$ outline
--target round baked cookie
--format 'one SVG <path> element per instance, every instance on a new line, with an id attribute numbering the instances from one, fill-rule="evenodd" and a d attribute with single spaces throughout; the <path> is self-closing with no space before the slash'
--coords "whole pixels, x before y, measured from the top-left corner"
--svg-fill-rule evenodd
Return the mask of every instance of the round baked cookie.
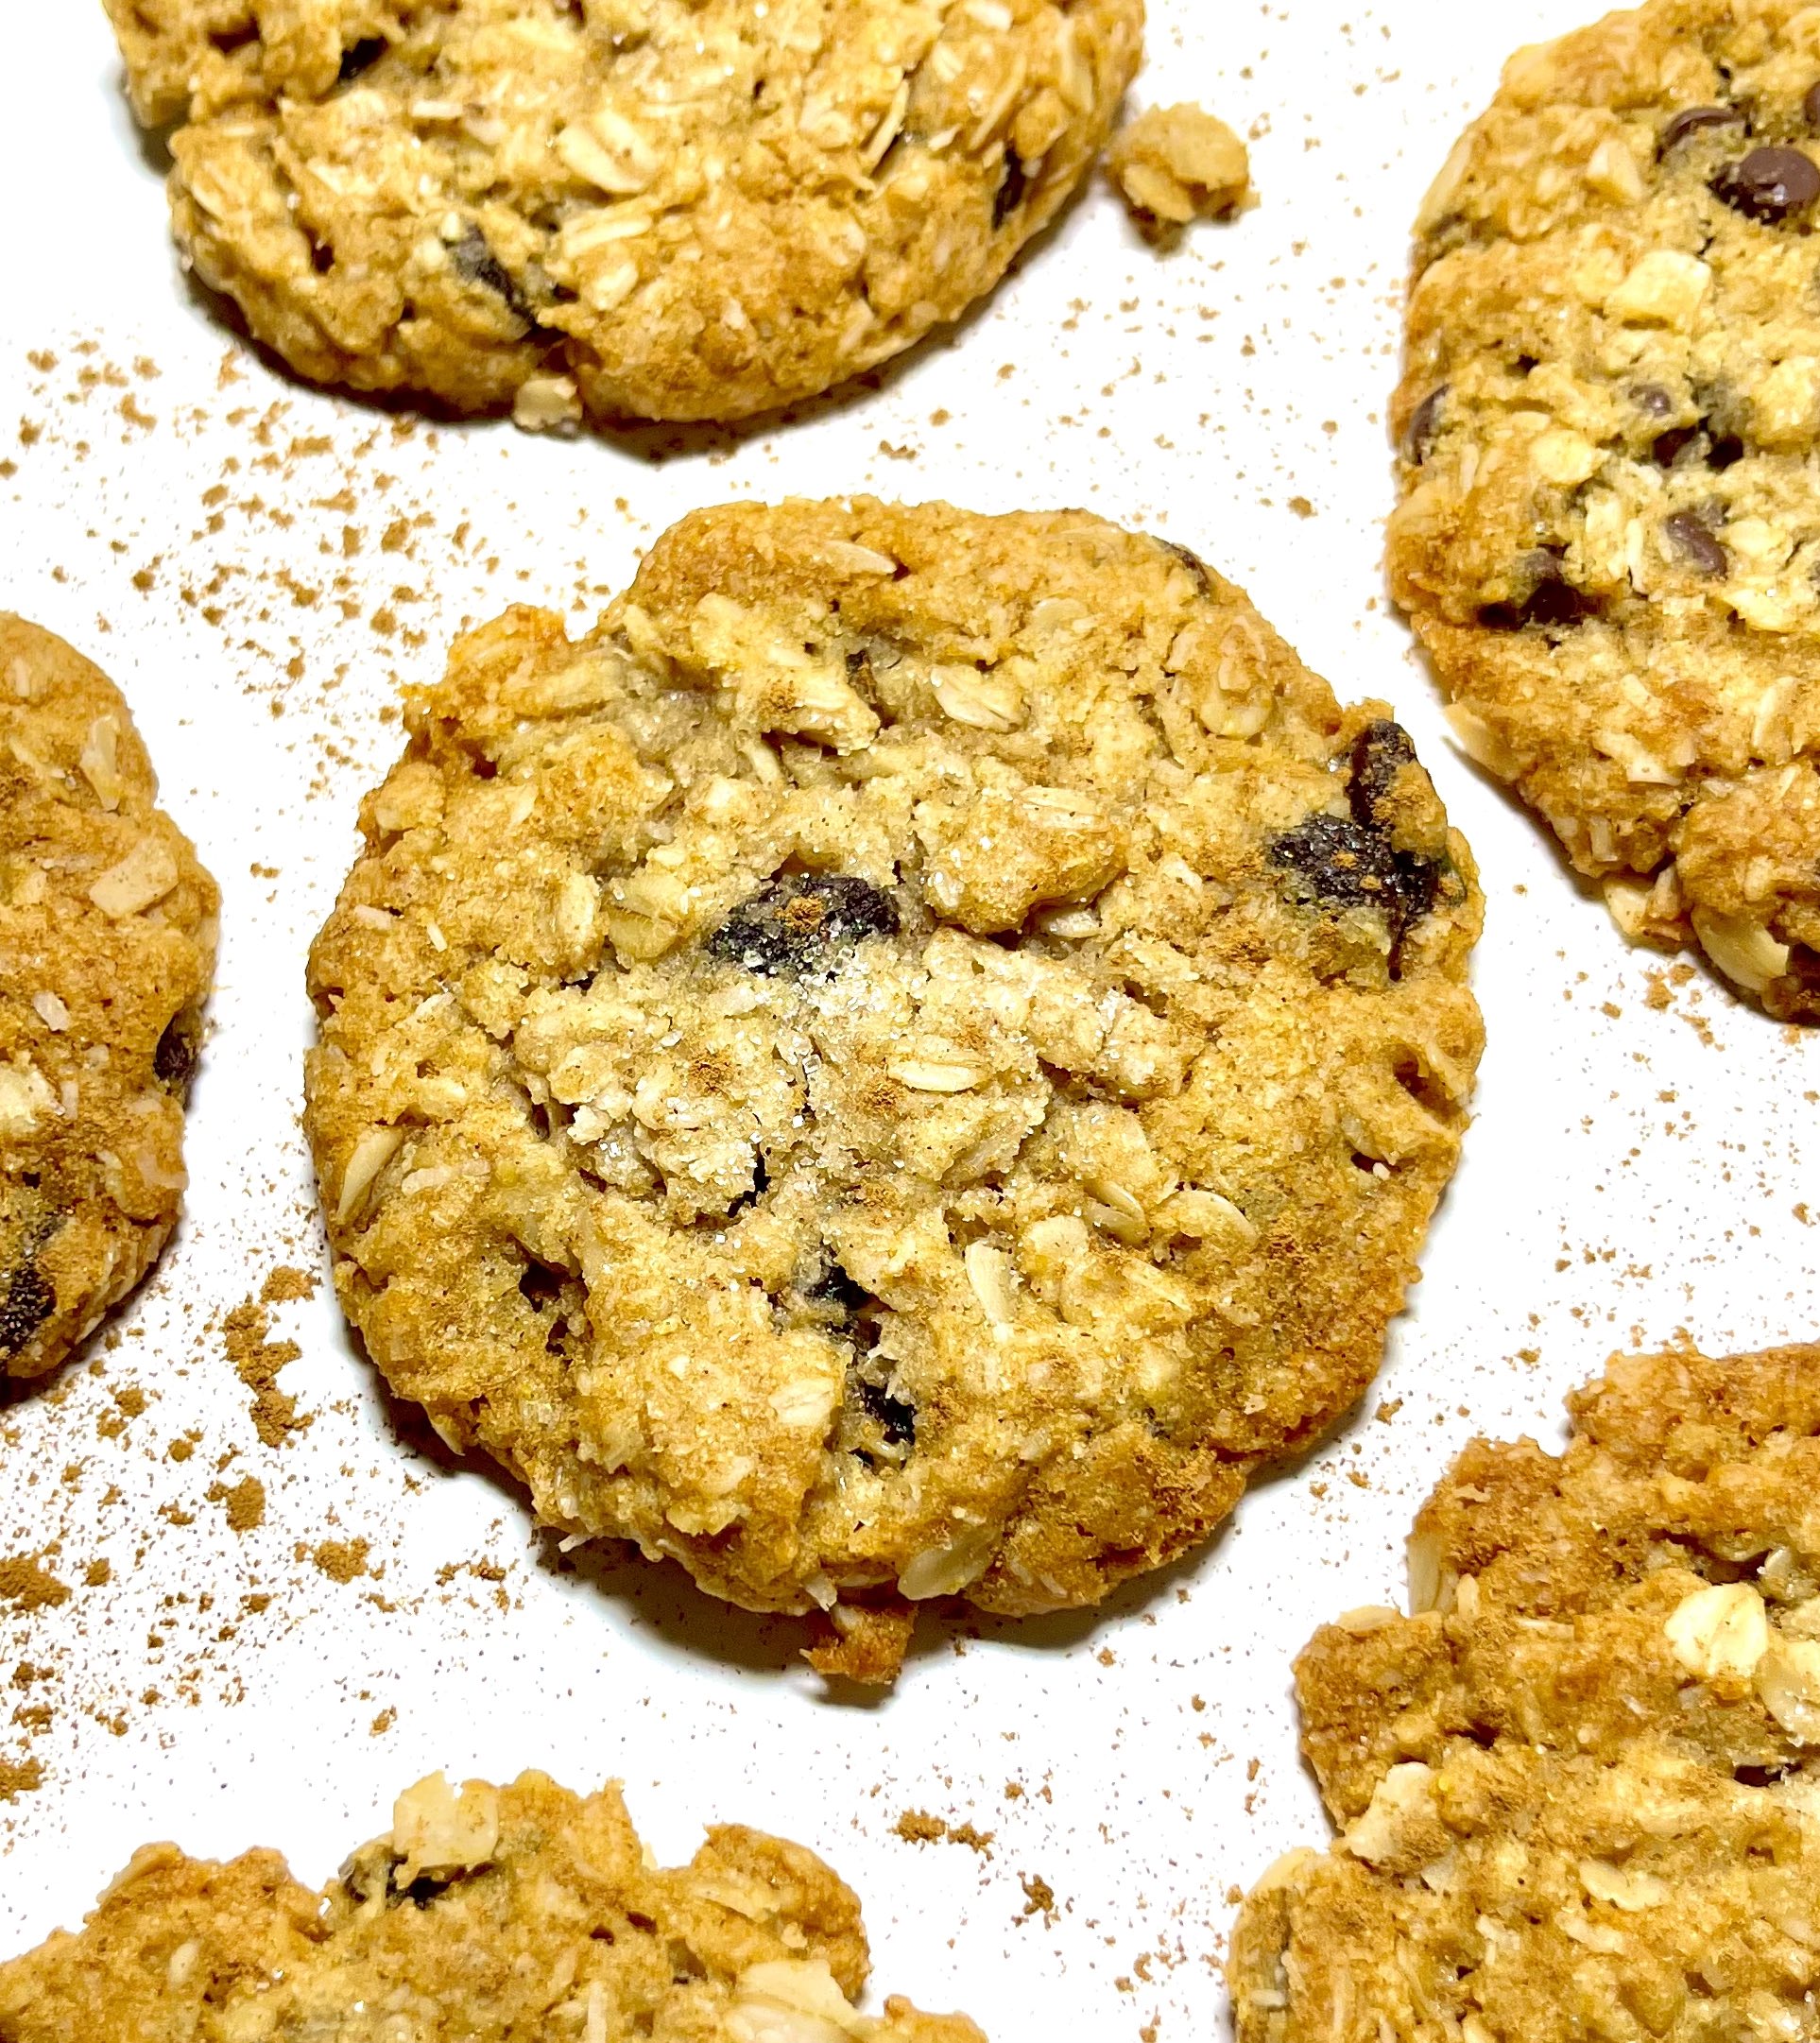
<path id="1" fill-rule="evenodd" d="M 463 411 L 512 406 L 523 424 L 551 426 L 578 417 L 729 421 L 816 393 L 901 351 L 991 291 L 1019 249 L 1056 214 L 1103 143 L 1140 57 L 1143 0 L 108 0 L 138 113 L 148 123 L 177 122 L 169 192 L 179 246 L 206 283 L 235 300 L 255 335 L 313 381 L 429 394 Z"/>
<path id="2" fill-rule="evenodd" d="M 1344 711 L 1234 589 L 1183 550 L 1076 512 L 992 518 L 859 501 L 706 510 L 669 531 L 591 637 L 572 644 L 556 613 L 519 608 L 455 644 L 446 680 L 408 700 L 409 749 L 360 815 L 367 847 L 310 958 L 321 1039 L 308 1062 L 308 1116 L 343 1303 L 383 1372 L 457 1448 L 482 1447 L 525 1481 L 540 1517 L 569 1535 L 626 1537 L 744 1606 L 830 1616 L 818 1665 L 872 1679 L 895 1674 L 919 1601 L 957 1593 L 1003 1614 L 1086 1605 L 1206 1538 L 1259 1464 L 1305 1443 L 1362 1393 L 1455 1159 L 1483 1035 L 1466 973 L 1483 906 L 1469 855 L 1383 706 Z"/>
<path id="3" fill-rule="evenodd" d="M 173 1230 L 185 1180 L 181 1151 L 184 1101 L 214 969 L 218 893 L 186 838 L 156 805 L 156 778 L 122 695 L 101 672 L 55 635 L 0 611 L 0 1370 L 29 1378 L 50 1371 L 147 1272 Z"/>
<path id="4" fill-rule="evenodd" d="M 1655 0 L 1510 60 L 1497 100 L 1456 147 L 1419 215 L 1405 376 L 1396 403 L 1406 496 L 1390 530 L 1392 583 L 1434 661 L 1468 751 L 1546 815 L 1578 870 L 1598 881 L 1627 935 L 1673 943 L 1696 940 L 1730 980 L 1785 1020 L 1820 1017 L 1820 489 L 1814 466 L 1820 383 L 1820 11 L 1792 0 Z"/>
<path id="5" fill-rule="evenodd" d="M 1317 1633 L 1295 1665 L 1306 1756 L 1342 1836 L 1331 1852 L 1293 1851 L 1267 1872 L 1241 1912 L 1228 1969 L 1240 2043 L 1428 2043 L 1442 2036 L 1568 2043 L 1599 2036 L 1679 2043 L 1814 2033 L 1812 1923 L 1820 1907 L 1820 1821 L 1814 1767 L 1820 1737 L 1820 1560 L 1812 1502 L 1820 1476 L 1820 1350 L 1810 1345 L 1714 1361 L 1688 1349 L 1623 1359 L 1569 1400 L 1576 1430 L 1559 1458 L 1530 1442 L 1472 1442 L 1419 1514 L 1410 1544 L 1411 1613 L 1358 1608 Z"/>
<path id="6" fill-rule="evenodd" d="M 504 1787 L 429 1777 L 397 1797 L 390 1832 L 356 1851 L 318 1896 L 300 1885 L 277 1853 L 255 1849 L 226 1864 L 191 1860 L 168 1844 L 142 1848 L 84 1924 L 0 1966 L 0 2017 L 9 2043 L 248 2042 L 259 2038 L 334 2038 L 339 2043 L 984 2043 L 968 2018 L 926 2015 L 894 1996 L 878 2017 L 853 2009 L 870 1964 L 857 1897 L 807 1849 L 738 1826 L 716 1826 L 688 1866 L 661 1868 L 636 1834 L 616 1786 L 581 1798 L 533 1772 Z"/>

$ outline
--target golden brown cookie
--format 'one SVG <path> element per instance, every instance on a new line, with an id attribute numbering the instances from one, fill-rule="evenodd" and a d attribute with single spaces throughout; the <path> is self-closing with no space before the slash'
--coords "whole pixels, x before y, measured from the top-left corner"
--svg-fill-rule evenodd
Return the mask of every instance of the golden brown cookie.
<path id="1" fill-rule="evenodd" d="M 1465 975 L 1482 908 L 1470 857 L 1383 706 L 1345 711 L 1233 588 L 1184 551 L 1077 512 L 993 518 L 859 501 L 703 511 L 668 532 L 591 637 L 572 644 L 555 613 L 518 609 L 456 644 L 446 680 L 408 700 L 409 749 L 361 814 L 366 849 L 311 956 L 321 1039 L 308 1064 L 308 1117 L 344 1305 L 383 1372 L 458 1448 L 483 1447 L 525 1481 L 540 1517 L 571 1536 L 629 1537 L 748 1608 L 828 1612 L 838 1643 L 817 1663 L 868 1679 L 894 1674 L 918 1602 L 951 1594 L 1014 1615 L 1088 1604 L 1206 1538 L 1258 1465 L 1308 1442 L 1364 1390 L 1455 1159 L 1483 1035 Z"/>
<path id="2" fill-rule="evenodd" d="M 193 1861 L 167 1844 L 140 1850 L 77 1934 L 61 1933 L 0 1968 L 0 2034 L 22 2043 L 250 2043 L 256 2038 L 369 2043 L 985 2043 L 966 2017 L 926 2016 L 895 1997 L 877 2018 L 853 2009 L 869 1967 L 858 1900 L 820 1860 L 803 1848 L 740 1827 L 716 1827 L 688 1866 L 661 1870 L 642 1846 L 615 1786 L 582 1799 L 534 1772 L 503 1788 L 470 1780 L 457 1794 L 437 1774 L 399 1796 L 389 1834 L 358 1850 L 319 1896 L 299 1885 L 276 1852 L 254 1851 L 225 1864 Z"/>
<path id="3" fill-rule="evenodd" d="M 101 672 L 51 633 L 0 611 L 0 1370 L 26 1378 L 51 1370 L 147 1272 L 173 1230 L 183 1186 L 183 1107 L 214 969 L 218 893 L 186 838 L 156 805 L 156 778 L 122 695 Z"/>
<path id="4" fill-rule="evenodd" d="M 1626 934 L 1674 943 L 1697 940 L 1729 979 L 1784 1019 L 1820 1016 L 1820 490 L 1813 469 L 1820 389 L 1820 12 L 1797 0 L 1657 0 L 1510 60 L 1498 98 L 1450 157 L 1419 216 L 1405 376 L 1395 405 L 1405 494 L 1389 541 L 1392 584 L 1432 657 L 1467 749 L 1547 817 L 1578 870 L 1598 882 Z"/>
<path id="5" fill-rule="evenodd" d="M 466 412 L 511 406 L 527 426 L 594 418 L 734 419 L 816 394 L 899 352 L 991 291 L 1018 251 L 1053 218 L 1091 163 L 1140 58 L 1142 0 L 800 0 L 761 9 L 745 0 L 109 0 L 137 110 L 147 122 L 178 121 L 169 192 L 178 244 L 203 280 L 236 301 L 253 334 L 312 381 L 430 395 Z"/>
<path id="6" fill-rule="evenodd" d="M 1342 1836 L 1331 1852 L 1293 1852 L 1268 1873 L 1242 1913 L 1229 1968 L 1241 2043 L 1565 2042 L 1588 2037 L 1708 2038 L 1808 2034 L 1820 1963 L 1820 1808 L 1811 1763 L 1820 1744 L 1820 1548 L 1811 1503 L 1820 1481 L 1820 1348 L 1796 1347 L 1717 1362 L 1689 1350 L 1614 1361 L 1605 1378 L 1570 1399 L 1576 1434 L 1558 1460 L 1529 1442 L 1469 1446 L 1417 1519 L 1409 1554 L 1413 1615 L 1360 1610 L 1317 1634 L 1296 1666 L 1306 1752 Z"/>

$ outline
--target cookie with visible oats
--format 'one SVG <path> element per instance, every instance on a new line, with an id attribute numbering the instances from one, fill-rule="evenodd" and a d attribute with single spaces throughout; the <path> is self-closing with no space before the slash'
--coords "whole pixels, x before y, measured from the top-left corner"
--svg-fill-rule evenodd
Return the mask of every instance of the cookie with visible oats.
<path id="1" fill-rule="evenodd" d="M 1820 1017 L 1820 496 L 1813 467 L 1820 390 L 1820 11 L 1792 0 L 1655 0 L 1510 60 L 1498 99 L 1456 147 L 1419 215 L 1405 376 L 1396 404 L 1405 494 L 1389 541 L 1392 583 L 1433 660 L 1468 751 L 1548 817 L 1577 870 L 1597 881 L 1628 936 L 1699 945 L 1728 978 L 1784 1020 Z"/>
<path id="2" fill-rule="evenodd" d="M 890 1679 L 920 1601 L 953 1594 L 1012 1615 L 1086 1605 L 1206 1538 L 1258 1465 L 1307 1442 L 1369 1382 L 1457 1150 L 1483 1035 L 1466 972 L 1482 909 L 1472 865 L 1403 733 L 1378 704 L 1345 712 L 1234 589 L 1184 551 L 1077 512 L 994 518 L 860 501 L 703 511 L 669 531 L 591 637 L 573 644 L 555 613 L 518 609 L 456 644 L 446 680 L 408 700 L 409 749 L 361 814 L 366 848 L 310 960 L 321 1038 L 307 1065 L 308 1117 L 344 1305 L 383 1372 L 459 1448 L 482 1447 L 524 1480 L 541 1518 L 571 1536 L 627 1537 L 751 1609 L 829 1613 L 827 1669 Z"/>
<path id="3" fill-rule="evenodd" d="M 104 674 L 51 633 L 0 611 L 0 1372 L 32 1378 L 52 1369 L 147 1272 L 173 1230 L 185 1180 L 181 1151 L 185 1099 L 213 972 L 218 895 L 188 841 L 156 804 L 156 778 L 123 697 Z"/>
<path id="4" fill-rule="evenodd" d="M 1559 1459 L 1530 1442 L 1470 1445 L 1418 1517 L 1409 1549 L 1412 1614 L 1361 1609 L 1317 1634 L 1296 1666 L 1306 1754 L 1342 1836 L 1328 1855 L 1299 1850 L 1276 1864 L 1245 1905 L 1229 1967 L 1241 2043 L 1415 2043 L 1446 2034 L 1477 2043 L 1630 2036 L 1695 2043 L 1720 2035 L 1807 2034 L 1820 1960 L 1820 1554 L 1812 1502 L 1820 1482 L 1820 1348 L 1803 1346 L 1715 1362 L 1690 1350 L 1612 1361 L 1605 1377 L 1570 1399 L 1575 1434 Z"/>
<path id="5" fill-rule="evenodd" d="M 108 0 L 137 111 L 147 123 L 178 121 L 169 190 L 177 241 L 200 278 L 236 302 L 252 333 L 308 379 L 367 390 L 421 392 L 465 411 L 510 407 L 530 427 L 597 419 L 733 420 L 816 394 L 898 353 L 990 292 L 1022 247 L 1054 217 L 1091 163 L 1140 58 L 1142 0 L 798 0 L 768 9 L 732 0 L 330 0 L 304 9 L 247 0 Z"/>
<path id="6" fill-rule="evenodd" d="M 616 1786 L 583 1799 L 534 1772 L 503 1788 L 470 1780 L 457 1794 L 437 1774 L 399 1796 L 389 1834 L 356 1851 L 319 1896 L 299 1885 L 276 1852 L 256 1849 L 226 1864 L 190 1860 L 169 1844 L 141 1849 L 77 1934 L 62 1933 L 0 1968 L 0 2026 L 10 2043 L 245 2042 L 252 2037 L 330 2037 L 348 2043 L 513 2043 L 532 2037 L 560 2043 L 984 2043 L 966 2017 L 927 2016 L 895 1997 L 878 2017 L 854 2009 L 869 1966 L 857 1897 L 806 1849 L 740 1827 L 716 1827 L 688 1866 L 661 1869 L 640 1844 Z"/>

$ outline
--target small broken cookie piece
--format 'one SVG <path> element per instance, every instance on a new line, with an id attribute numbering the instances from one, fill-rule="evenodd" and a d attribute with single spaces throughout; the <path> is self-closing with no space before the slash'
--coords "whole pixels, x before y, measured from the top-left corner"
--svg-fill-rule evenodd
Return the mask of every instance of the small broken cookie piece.
<path id="1" fill-rule="evenodd" d="M 0 1372 L 28 1378 L 50 1371 L 148 1271 L 174 1228 L 185 1177 L 182 1158 L 184 1106 L 213 974 L 219 895 L 188 841 L 156 804 L 156 779 L 123 696 L 102 673 L 56 636 L 0 612 Z"/>
<path id="2" fill-rule="evenodd" d="M 985 2043 L 966 2017 L 926 2015 L 894 1997 L 879 2017 L 856 2009 L 870 1961 L 857 1897 L 807 1849 L 737 1826 L 715 1827 L 688 1866 L 661 1869 L 642 1845 L 615 1786 L 583 1798 L 533 1772 L 500 1789 L 477 1779 L 455 1790 L 438 1773 L 398 1796 L 390 1832 L 354 1852 L 319 1896 L 299 1885 L 276 1852 L 258 1849 L 225 1864 L 190 1860 L 170 1844 L 142 1848 L 77 1933 L 62 1932 L 0 1968 L 0 2031 L 10 2043 L 145 2043 L 153 2036 L 195 2043 L 248 2043 L 253 2036 L 477 2043 Z"/>
<path id="3" fill-rule="evenodd" d="M 816 1667 L 850 1680 L 889 1681 L 922 1605 L 953 1597 L 1010 1617 L 1087 1605 L 1210 1537 L 1257 1469 L 1324 1430 L 1368 1382 L 1459 1146 L 1482 1037 L 1466 972 L 1482 909 L 1470 855 L 1384 704 L 1343 709 L 1236 589 L 1187 550 L 1077 512 L 995 517 L 860 499 L 701 510 L 662 536 L 593 632 L 575 642 L 552 612 L 515 609 L 456 643 L 445 679 L 407 702 L 408 748 L 363 811 L 364 850 L 311 954 L 320 1039 L 306 1066 L 307 1116 L 343 1305 L 393 1389 L 423 1405 L 451 1445 L 490 1453 L 523 1479 L 540 1517 L 570 1537 L 627 1539 L 734 1604 L 810 1619 Z"/>
<path id="4" fill-rule="evenodd" d="M 1158 241 L 1174 240 L 1193 218 L 1228 218 L 1256 203 L 1245 143 L 1228 125 L 1191 102 L 1149 109 L 1120 130 L 1107 152 L 1107 169 L 1145 236 Z"/>
<path id="5" fill-rule="evenodd" d="M 1811 1504 L 1820 1475 L 1820 1349 L 1799 1346 L 1716 1362 L 1690 1349 L 1613 1360 L 1605 1377 L 1570 1399 L 1575 1434 L 1558 1458 L 1531 1442 L 1470 1444 L 1419 1514 L 1408 1547 L 1411 1610 L 1357 1609 L 1317 1633 L 1296 1664 L 1304 1749 L 1340 1834 L 1330 1852 L 1294 1851 L 1267 1871 L 1241 1912 L 1229 1971 L 1240 2043 L 1424 2043 L 1442 2035 L 1486 2039 L 1798 2034 L 1814 1972 L 1795 1932 L 1820 1907 L 1820 1564 Z"/>

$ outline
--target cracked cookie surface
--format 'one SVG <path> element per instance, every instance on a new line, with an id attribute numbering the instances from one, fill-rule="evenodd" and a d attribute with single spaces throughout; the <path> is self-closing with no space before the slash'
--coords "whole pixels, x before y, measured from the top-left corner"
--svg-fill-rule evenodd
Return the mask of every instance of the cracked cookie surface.
<path id="1" fill-rule="evenodd" d="M 540 1516 L 567 1534 L 627 1537 L 747 1607 L 830 1615 L 830 1670 L 889 1679 L 920 1601 L 954 1593 L 1008 1615 L 1089 1604 L 1207 1537 L 1259 1464 L 1310 1440 L 1365 1387 L 1456 1154 L 1483 1035 L 1465 975 L 1482 908 L 1472 865 L 1403 733 L 1380 705 L 1344 711 L 1234 589 L 1186 552 L 1077 513 L 992 518 L 859 501 L 698 512 L 663 536 L 592 636 L 574 644 L 555 614 L 519 609 L 456 644 L 446 680 L 407 702 L 408 752 L 361 812 L 366 849 L 311 956 L 321 1038 L 307 1065 L 308 1115 L 344 1305 L 382 1370 L 458 1448 L 483 1447 L 524 1480 Z"/>
<path id="2" fill-rule="evenodd" d="M 1812 2035 L 1820 1965 L 1820 1553 L 1811 1503 L 1820 1476 L 1820 1350 L 1810 1346 L 1713 1362 L 1691 1350 L 1613 1361 L 1605 1376 L 1569 1399 L 1576 1432 L 1559 1459 L 1530 1442 L 1470 1445 L 1418 1517 L 1410 1548 L 1411 1615 L 1364 1609 L 1319 1632 L 1296 1665 L 1306 1753 L 1342 1837 L 1331 1853 L 1293 1852 L 1266 1874 L 1241 1914 L 1230 1973 L 1241 2043 L 1402 2043 L 1457 2034 L 1471 2043 L 1560 2043 L 1591 2035 L 1698 2043 L 1720 2035 Z"/>
<path id="3" fill-rule="evenodd" d="M 156 777 L 123 697 L 100 671 L 51 633 L 0 611 L 0 1372 L 34 1378 L 52 1369 L 149 1270 L 174 1228 L 185 1178 L 182 1157 L 183 1108 L 213 973 L 218 895 L 186 838 L 156 805 Z"/>
<path id="4" fill-rule="evenodd" d="M 1698 944 L 1731 981 L 1785 1020 L 1820 1017 L 1820 497 L 1812 464 L 1820 415 L 1820 13 L 1793 0 L 1655 0 L 1510 60 L 1498 99 L 1455 148 L 1419 216 L 1405 376 L 1395 405 L 1405 494 L 1389 540 L 1392 586 L 1431 655 L 1467 750 L 1539 811 L 1631 936 Z"/>
<path id="5" fill-rule="evenodd" d="M 740 1827 L 716 1827 L 687 1867 L 659 1868 L 643 1847 L 615 1786 L 583 1798 L 531 1772 L 505 1788 L 470 1780 L 456 1793 L 437 1774 L 398 1797 L 390 1833 L 355 1852 L 319 1896 L 298 1884 L 278 1853 L 257 1849 L 225 1864 L 191 1860 L 168 1844 L 140 1850 L 77 1934 L 61 1933 L 0 1968 L 0 2021 L 10 2043 L 244 2043 L 250 2037 L 329 2037 L 344 2043 L 507 2043 L 533 2035 L 547 2043 L 984 2043 L 966 2017 L 927 2016 L 895 1997 L 876 2018 L 853 2010 L 869 1965 L 857 1897 L 806 1849 Z"/>
<path id="6" fill-rule="evenodd" d="M 991 291 L 1019 249 L 1057 214 L 1103 143 L 1141 53 L 1142 0 L 108 0 L 138 112 L 148 123 L 177 122 L 169 193 L 178 245 L 205 282 L 235 301 L 253 334 L 308 379 L 363 389 L 421 392 L 464 411 L 513 407 L 522 423 L 547 426 L 580 417 L 732 420 L 816 394 L 901 352 Z"/>

